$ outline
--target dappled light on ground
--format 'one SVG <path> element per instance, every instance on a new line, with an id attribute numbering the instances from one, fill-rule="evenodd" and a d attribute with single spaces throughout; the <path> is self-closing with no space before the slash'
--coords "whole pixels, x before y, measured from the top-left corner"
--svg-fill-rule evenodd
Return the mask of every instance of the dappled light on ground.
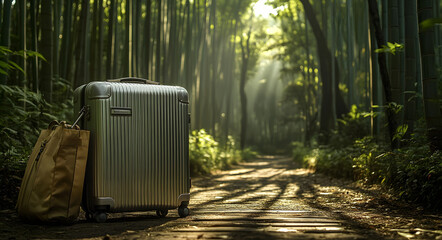
<path id="1" fill-rule="evenodd" d="M 418 239 L 435 239 L 442 236 L 441 227 L 442 216 L 434 213 L 427 213 L 420 209 L 391 199 L 376 188 L 368 189 L 360 187 L 354 183 L 333 179 L 313 172 L 307 169 L 299 168 L 290 158 L 265 156 L 258 159 L 242 163 L 229 170 L 219 171 L 210 176 L 193 179 L 193 186 L 191 190 L 191 215 L 186 218 L 178 218 L 177 211 L 171 210 L 166 218 L 157 218 L 153 212 L 141 212 L 112 214 L 106 223 L 101 224 L 86 222 L 83 216 L 79 222 L 71 226 L 40 226 L 21 223 L 13 211 L 5 211 L 1 213 L 2 221 L 0 225 L 0 239 L 14 238 L 77 239 L 134 239 L 138 238 L 167 239 L 306 239 L 395 239 L 399 237 Z"/>

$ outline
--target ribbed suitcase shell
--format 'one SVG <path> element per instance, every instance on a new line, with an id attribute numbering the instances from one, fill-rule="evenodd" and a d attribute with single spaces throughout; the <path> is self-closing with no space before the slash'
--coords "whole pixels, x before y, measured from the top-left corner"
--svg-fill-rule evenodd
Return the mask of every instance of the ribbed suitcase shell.
<path id="1" fill-rule="evenodd" d="M 74 95 L 75 107 L 78 111 L 83 104 L 88 108 L 88 113 L 81 124 L 83 129 L 91 130 L 91 138 L 83 201 L 83 206 L 88 212 L 100 211 L 115 212 L 149 210 L 170 209 L 179 207 L 182 203 L 187 205 L 190 198 L 190 177 L 188 151 L 189 121 L 188 106 L 188 93 L 183 87 L 130 83 L 100 82 L 93 82 L 75 89 Z"/>

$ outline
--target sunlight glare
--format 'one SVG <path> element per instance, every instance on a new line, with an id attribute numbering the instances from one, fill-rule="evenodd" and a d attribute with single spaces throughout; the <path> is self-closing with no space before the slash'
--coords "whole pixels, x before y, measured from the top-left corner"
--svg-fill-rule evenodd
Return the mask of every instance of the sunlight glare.
<path id="1" fill-rule="evenodd" d="M 267 18 L 271 15 L 269 14 L 276 15 L 278 10 L 279 9 L 274 9 L 272 6 L 264 4 L 268 1 L 266 0 L 258 0 L 254 6 L 253 9 L 255 15 L 258 16 L 262 16 L 263 18 Z"/>

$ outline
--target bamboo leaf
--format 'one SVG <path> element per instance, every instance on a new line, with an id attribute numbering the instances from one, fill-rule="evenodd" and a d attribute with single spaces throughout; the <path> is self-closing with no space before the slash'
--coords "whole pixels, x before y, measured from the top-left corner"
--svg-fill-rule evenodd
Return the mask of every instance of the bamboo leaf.
<path id="1" fill-rule="evenodd" d="M 0 67 L 3 68 L 8 68 L 8 64 L 6 62 L 2 61 L 0 61 Z"/>
<path id="2" fill-rule="evenodd" d="M 0 46 L 0 53 L 5 55 L 8 54 L 12 53 L 13 51 L 8 48 L 4 46 Z"/>
<path id="3" fill-rule="evenodd" d="M 23 99 L 18 99 L 18 101 L 25 103 L 28 105 L 32 106 L 33 107 L 37 108 L 37 106 L 31 101 L 27 99 L 25 99 L 21 98 Z"/>
<path id="4" fill-rule="evenodd" d="M 8 75 L 8 73 L 1 68 L 0 69 L 0 74 Z"/>
<path id="5" fill-rule="evenodd" d="M 431 18 L 423 21 L 419 24 L 420 30 L 421 32 L 430 30 L 435 24 L 438 24 L 442 23 L 442 18 Z"/>
<path id="6" fill-rule="evenodd" d="M 29 57 L 36 57 L 41 59 L 45 61 L 47 61 L 45 57 L 41 54 L 37 52 L 29 50 L 26 50 L 26 55 Z"/>
<path id="7" fill-rule="evenodd" d="M 23 69 L 17 64 L 15 62 L 9 61 L 9 64 L 12 66 L 11 69 L 15 69 L 20 71 L 24 73 L 25 73 Z"/>
<path id="8" fill-rule="evenodd" d="M 406 124 L 404 124 L 397 127 L 396 132 L 393 137 L 393 140 L 398 140 L 402 139 L 402 138 L 406 133 L 408 129 L 408 125 Z"/>
<path id="9" fill-rule="evenodd" d="M 1 130 L 3 131 L 7 132 L 6 131 L 12 134 L 17 134 L 17 131 L 14 130 L 10 128 L 6 127 L 5 127 Z"/>
<path id="10" fill-rule="evenodd" d="M 56 119 L 58 118 L 53 115 L 49 113 L 43 113 L 42 115 L 50 119 Z"/>

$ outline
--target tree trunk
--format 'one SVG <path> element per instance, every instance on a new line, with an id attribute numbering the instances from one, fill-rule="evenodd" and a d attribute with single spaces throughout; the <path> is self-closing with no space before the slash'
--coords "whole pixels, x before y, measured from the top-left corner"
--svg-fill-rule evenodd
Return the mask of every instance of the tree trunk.
<path id="1" fill-rule="evenodd" d="M 374 103 L 374 97 L 376 93 L 375 85 L 375 76 L 374 78 L 375 73 L 373 70 L 373 47 L 374 47 L 373 43 L 373 39 L 371 35 L 374 33 L 371 30 L 369 18 L 367 11 L 365 15 L 366 15 L 364 23 L 366 23 L 367 27 L 367 40 L 368 50 L 367 54 L 369 61 L 369 67 L 367 71 L 368 71 L 369 75 L 369 85 L 368 90 L 369 96 L 368 98 L 369 102 L 367 106 L 368 111 L 374 111 L 373 107 Z M 372 115 L 371 114 L 370 121 L 370 135 L 374 137 L 375 127 L 374 116 Z M 366 3 L 366 6 L 368 6 L 368 3 Z"/>
<path id="2" fill-rule="evenodd" d="M 68 67 L 67 68 L 68 62 L 68 57 L 70 53 L 69 48 L 71 39 L 72 23 L 72 6 L 73 2 L 71 1 L 66 1 L 64 4 L 63 24 L 63 28 L 62 41 L 60 52 L 61 52 L 59 63 L 60 61 L 60 70 L 59 70 L 61 78 L 67 79 L 68 75 L 67 71 Z"/>
<path id="3" fill-rule="evenodd" d="M 163 82 L 164 81 L 160 79 L 161 73 L 161 36 L 162 30 L 161 32 L 162 26 L 162 15 L 161 13 L 162 9 L 161 4 L 162 6 L 162 2 L 161 0 L 157 0 L 157 20 L 156 39 L 156 54 L 155 61 L 156 65 L 155 70 L 155 81 L 159 82 Z"/>
<path id="4" fill-rule="evenodd" d="M 210 110 L 212 111 L 211 118 L 211 130 L 215 137 L 216 131 L 215 127 L 216 125 L 216 119 L 218 115 L 219 117 L 217 106 L 216 95 L 217 97 L 216 85 L 219 79 L 218 64 L 218 57 L 219 53 L 222 48 L 217 43 L 217 32 L 216 9 L 216 1 L 212 1 L 211 8 L 211 16 L 213 19 L 211 26 L 211 29 L 213 25 L 213 27 L 211 36 L 212 40 L 211 45 L 212 58 L 211 56 L 212 67 L 212 71 L 210 79 L 211 83 L 211 103 Z"/>
<path id="5" fill-rule="evenodd" d="M 31 0 L 30 3 L 30 15 L 31 35 L 31 50 L 33 51 L 37 51 L 37 44 L 38 40 L 37 37 L 36 16 L 36 9 L 35 0 Z M 36 56 L 32 58 L 31 62 L 32 62 L 31 66 L 32 78 L 32 83 L 30 84 L 30 88 L 35 92 L 39 93 L 39 86 L 38 57 Z"/>
<path id="6" fill-rule="evenodd" d="M 391 148 L 394 149 L 398 147 L 397 139 L 393 140 L 397 125 L 394 115 L 393 109 L 390 106 L 393 101 L 389 76 L 387 66 L 385 53 L 381 52 L 378 55 L 378 62 L 381 75 L 382 84 L 383 84 L 386 101 L 387 106 L 386 111 L 388 123 L 389 135 Z M 379 18 L 378 6 L 376 0 L 369 0 L 369 7 L 370 19 L 373 25 L 375 30 L 375 34 L 378 46 L 382 46 L 386 44 L 380 23 Z"/>
<path id="7" fill-rule="evenodd" d="M 191 57 L 192 41 L 191 43 L 192 37 L 192 27 L 191 22 L 190 5 L 190 1 L 186 0 L 185 8 L 186 10 L 186 26 L 185 41 L 184 45 L 185 49 L 184 55 L 185 59 L 184 66 L 184 86 L 188 88 L 190 87 L 191 71 Z"/>
<path id="8" fill-rule="evenodd" d="M 0 27 L 1 25 L 2 18 L 3 8 L 3 3 L 4 2 L 0 1 Z M 1 26 L 0 28 L 1 30 Z"/>
<path id="9" fill-rule="evenodd" d="M 144 44 L 147 44 L 146 47 L 145 64 L 144 64 L 146 71 L 145 76 L 146 74 L 146 78 L 150 78 L 151 68 L 150 56 L 151 54 L 151 23 L 152 25 L 151 20 L 152 12 L 151 14 L 152 8 L 152 0 L 147 0 L 147 4 L 146 9 L 147 9 L 145 27 L 145 37 Z"/>
<path id="10" fill-rule="evenodd" d="M 12 0 L 4 0 L 3 11 L 3 19 L 2 23 L 0 45 L 1 45 L 8 48 L 10 47 L 10 26 L 11 10 Z M 7 75 L 1 74 L 0 75 L 0 84 L 6 84 L 7 82 Z M 8 57 L 2 57 L 1 59 L 0 57 L 0 61 L 8 62 Z"/>
<path id="11" fill-rule="evenodd" d="M 428 137 L 430 142 L 430 146 L 433 151 L 442 149 L 442 116 L 440 106 L 440 99 L 438 95 L 438 85 L 435 62 L 434 39 L 434 26 L 428 30 L 419 32 L 420 44 L 422 63 L 422 76 L 423 88 L 424 106 Z M 420 0 L 418 3 L 418 17 L 420 22 L 433 18 L 433 0 Z"/>
<path id="12" fill-rule="evenodd" d="M 98 36 L 98 29 L 99 13 L 98 15 L 99 4 L 98 6 L 99 1 L 95 0 L 93 4 L 93 8 L 92 13 L 93 11 L 92 19 L 91 38 L 91 60 L 89 66 L 90 78 L 92 81 L 97 79 L 95 77 L 95 72 L 96 72 L 98 68 L 97 69 L 96 62 L 97 64 L 96 58 L 98 58 L 97 54 Z"/>
<path id="13" fill-rule="evenodd" d="M 103 54 L 103 44 L 104 38 L 103 34 L 104 30 L 103 20 L 104 16 L 103 0 L 98 0 L 98 6 L 99 4 L 98 12 L 99 10 L 98 17 L 98 39 L 97 37 L 98 43 L 96 53 L 96 61 L 95 65 L 97 69 L 95 73 L 94 72 L 95 80 L 104 80 L 102 79 L 103 73 L 103 67 L 102 63 L 103 59 L 102 60 Z"/>
<path id="14" fill-rule="evenodd" d="M 352 24 L 354 20 L 353 17 L 352 13 L 353 13 L 352 1 L 346 1 L 347 19 L 347 58 L 348 80 L 348 105 L 351 106 L 354 102 L 353 91 L 354 93 L 353 81 L 354 83 L 353 70 L 353 59 L 354 55 L 353 51 L 354 45 L 353 34 L 353 26 Z"/>
<path id="15" fill-rule="evenodd" d="M 89 44 L 87 41 L 87 32 L 89 24 L 89 16 L 90 2 L 87 0 L 82 0 L 81 7 L 80 22 L 76 51 L 77 51 L 76 56 L 76 64 L 75 79 L 74 88 L 75 88 L 85 83 L 89 82 L 88 76 L 89 76 L 87 67 L 88 63 L 88 56 L 87 51 L 88 49 L 87 44 Z"/>
<path id="16" fill-rule="evenodd" d="M 116 46 L 115 47 L 116 33 L 115 35 L 116 30 L 117 8 L 118 1 L 110 1 L 109 17 L 108 26 L 107 47 L 106 79 L 110 79 L 114 77 L 114 69 L 115 65 L 114 58 Z"/>
<path id="17" fill-rule="evenodd" d="M 401 100 L 402 91 L 401 80 L 401 69 L 400 65 L 401 61 L 401 53 L 396 51 L 396 54 L 389 54 L 389 73 L 391 85 L 392 99 L 393 102 L 400 105 L 403 105 L 403 102 Z M 389 17 L 388 22 L 389 38 L 389 42 L 396 43 L 400 43 L 400 37 L 399 14 L 399 9 L 398 0 L 389 0 L 388 3 Z M 401 121 L 400 114 L 394 114 L 397 124 L 401 125 Z"/>
<path id="18" fill-rule="evenodd" d="M 247 98 L 245 92 L 245 85 L 247 78 L 248 63 L 249 59 L 250 49 L 250 45 L 251 28 L 250 28 L 247 34 L 247 39 L 244 47 L 243 42 L 243 38 L 241 35 L 241 51 L 242 61 L 240 77 L 240 87 L 239 87 L 241 110 L 241 122 L 240 143 L 240 149 L 243 150 L 245 146 L 245 142 L 247 133 Z"/>
<path id="19" fill-rule="evenodd" d="M 61 1 L 54 1 L 54 8 L 53 15 L 54 13 L 53 21 L 54 25 L 53 34 L 53 67 L 52 65 L 53 73 L 53 81 L 58 82 L 60 77 L 59 70 L 59 58 L 60 38 L 59 40 L 60 32 L 60 25 L 61 11 L 63 2 Z"/>
<path id="20" fill-rule="evenodd" d="M 132 17 L 132 1 L 128 0 L 130 1 L 126 1 L 126 26 L 125 31 L 126 35 L 125 50 L 125 60 L 123 61 L 124 67 L 123 75 L 128 76 L 132 76 L 132 54 L 133 54 L 132 50 L 133 46 L 132 23 L 133 18 Z"/>
<path id="21" fill-rule="evenodd" d="M 418 33 L 417 8 L 417 0 L 406 0 L 404 3 L 406 6 L 404 10 L 405 20 L 405 59 L 406 63 L 405 72 L 405 91 L 404 112 L 405 110 L 404 123 L 408 125 L 408 130 L 405 137 L 409 139 L 414 129 L 414 124 L 416 112 L 415 95 L 417 90 L 415 86 L 416 80 L 421 78 L 417 74 L 417 61 L 419 44 Z"/>
<path id="22" fill-rule="evenodd" d="M 331 73 L 332 75 L 331 67 L 332 55 L 327 45 L 326 38 L 321 30 L 314 11 L 309 1 L 307 0 L 300 0 L 303 5 L 304 9 L 313 31 L 316 40 L 320 66 L 321 70 L 320 73 L 322 84 L 321 115 L 320 113 L 320 143 L 325 144 L 328 142 L 330 131 L 333 127 L 332 122 L 332 84 Z M 336 114 L 338 118 L 349 111 L 340 93 L 338 85 L 340 81 L 335 81 L 334 86 L 335 86 L 336 102 Z M 339 68 L 336 63 L 335 68 L 335 79 L 339 80 Z"/>
<path id="23" fill-rule="evenodd" d="M 371 110 L 374 114 L 380 112 L 380 108 L 374 108 L 373 105 L 382 106 L 383 104 L 383 100 L 382 87 L 380 83 L 380 77 L 379 66 L 377 57 L 377 53 L 374 51 L 378 48 L 376 42 L 376 37 L 374 33 L 374 29 L 373 24 L 370 23 L 370 40 L 372 48 L 371 50 L 372 68 L 372 72 L 373 74 L 371 88 L 372 92 L 371 99 Z M 371 118 L 372 126 L 372 130 L 371 135 L 376 137 L 380 135 L 381 120 L 381 116 L 379 115 L 376 117 L 372 115 Z"/>
<path id="24" fill-rule="evenodd" d="M 403 51 L 399 51 L 400 63 L 399 61 L 400 67 L 400 78 L 399 76 L 400 82 L 400 101 L 401 105 L 405 106 L 405 94 L 404 96 L 405 88 L 405 52 Z M 405 23 L 404 14 L 405 10 L 404 1 L 399 1 L 399 43 L 405 44 Z M 404 124 L 404 115 L 405 117 L 404 110 L 398 114 L 399 119 L 398 123 L 401 125 Z"/>
<path id="25" fill-rule="evenodd" d="M 330 7 L 331 12 L 330 14 L 331 18 L 331 22 L 330 27 L 331 25 L 330 37 L 331 41 L 330 45 L 331 53 L 331 88 L 332 97 L 331 101 L 332 113 L 332 121 L 331 125 L 333 130 L 335 128 L 337 123 L 336 118 L 336 90 L 337 85 L 335 83 L 339 80 L 337 79 L 336 78 L 336 74 L 335 70 L 336 70 L 337 63 L 335 55 L 335 35 L 336 31 L 335 26 L 335 0 L 331 1 L 332 7 Z"/>
<path id="26" fill-rule="evenodd" d="M 40 51 L 42 55 L 46 58 L 46 61 L 42 61 L 41 68 L 41 74 L 40 89 L 44 99 L 50 103 L 52 103 L 53 79 L 53 72 L 52 65 L 53 67 L 52 54 L 53 45 L 52 32 L 52 1 L 48 0 L 41 2 L 41 17 L 40 21 L 41 27 L 41 32 Z"/>
<path id="27" fill-rule="evenodd" d="M 81 1 L 83 0 L 74 0 L 72 6 L 73 11 L 72 16 L 72 30 L 70 34 L 71 35 L 70 39 L 68 43 L 67 56 L 67 61 L 65 65 L 66 70 L 65 71 L 66 75 L 66 79 L 70 80 L 72 86 L 75 86 L 75 67 L 79 64 L 75 64 L 76 62 L 76 58 L 78 54 L 78 52 L 76 48 L 79 40 L 78 34 L 80 30 L 82 20 L 76 16 L 80 16 L 81 7 L 80 9 Z"/>
<path id="28" fill-rule="evenodd" d="M 307 79 L 306 77 L 307 85 L 306 89 L 307 93 L 307 99 L 308 99 L 312 100 L 314 95 L 312 97 L 310 94 L 310 89 L 314 82 L 314 77 L 313 79 L 313 83 L 311 83 L 310 72 L 308 71 L 312 68 L 310 60 L 310 54 L 309 35 L 308 20 L 306 14 L 304 14 L 305 34 L 305 38 L 306 38 L 304 46 L 305 47 L 307 62 Z M 311 137 L 312 134 L 311 129 L 311 115 L 310 117 L 311 111 L 309 110 L 313 107 L 312 103 L 308 108 L 306 113 L 305 128 L 304 142 L 304 146 L 309 147 L 310 147 Z M 309 100 L 306 101 L 309 102 Z"/>
<path id="29" fill-rule="evenodd" d="M 133 1 L 132 10 L 133 19 L 132 22 L 133 27 L 132 28 L 132 60 L 131 62 L 132 68 L 131 72 L 132 76 L 141 76 L 139 69 L 140 69 L 141 63 L 139 60 L 140 59 L 139 57 L 141 54 L 139 40 L 141 34 L 140 33 L 141 4 L 141 1 L 139 0 L 137 1 Z"/>
<path id="30" fill-rule="evenodd" d="M 26 63 L 26 53 L 25 55 L 26 47 L 26 0 L 19 0 L 18 2 L 20 9 L 20 30 L 19 34 L 20 42 L 20 50 L 24 50 L 22 58 L 20 58 L 19 65 L 23 70 L 24 71 L 19 73 L 19 84 L 20 86 L 25 88 L 27 87 L 26 76 L 27 68 Z"/>

